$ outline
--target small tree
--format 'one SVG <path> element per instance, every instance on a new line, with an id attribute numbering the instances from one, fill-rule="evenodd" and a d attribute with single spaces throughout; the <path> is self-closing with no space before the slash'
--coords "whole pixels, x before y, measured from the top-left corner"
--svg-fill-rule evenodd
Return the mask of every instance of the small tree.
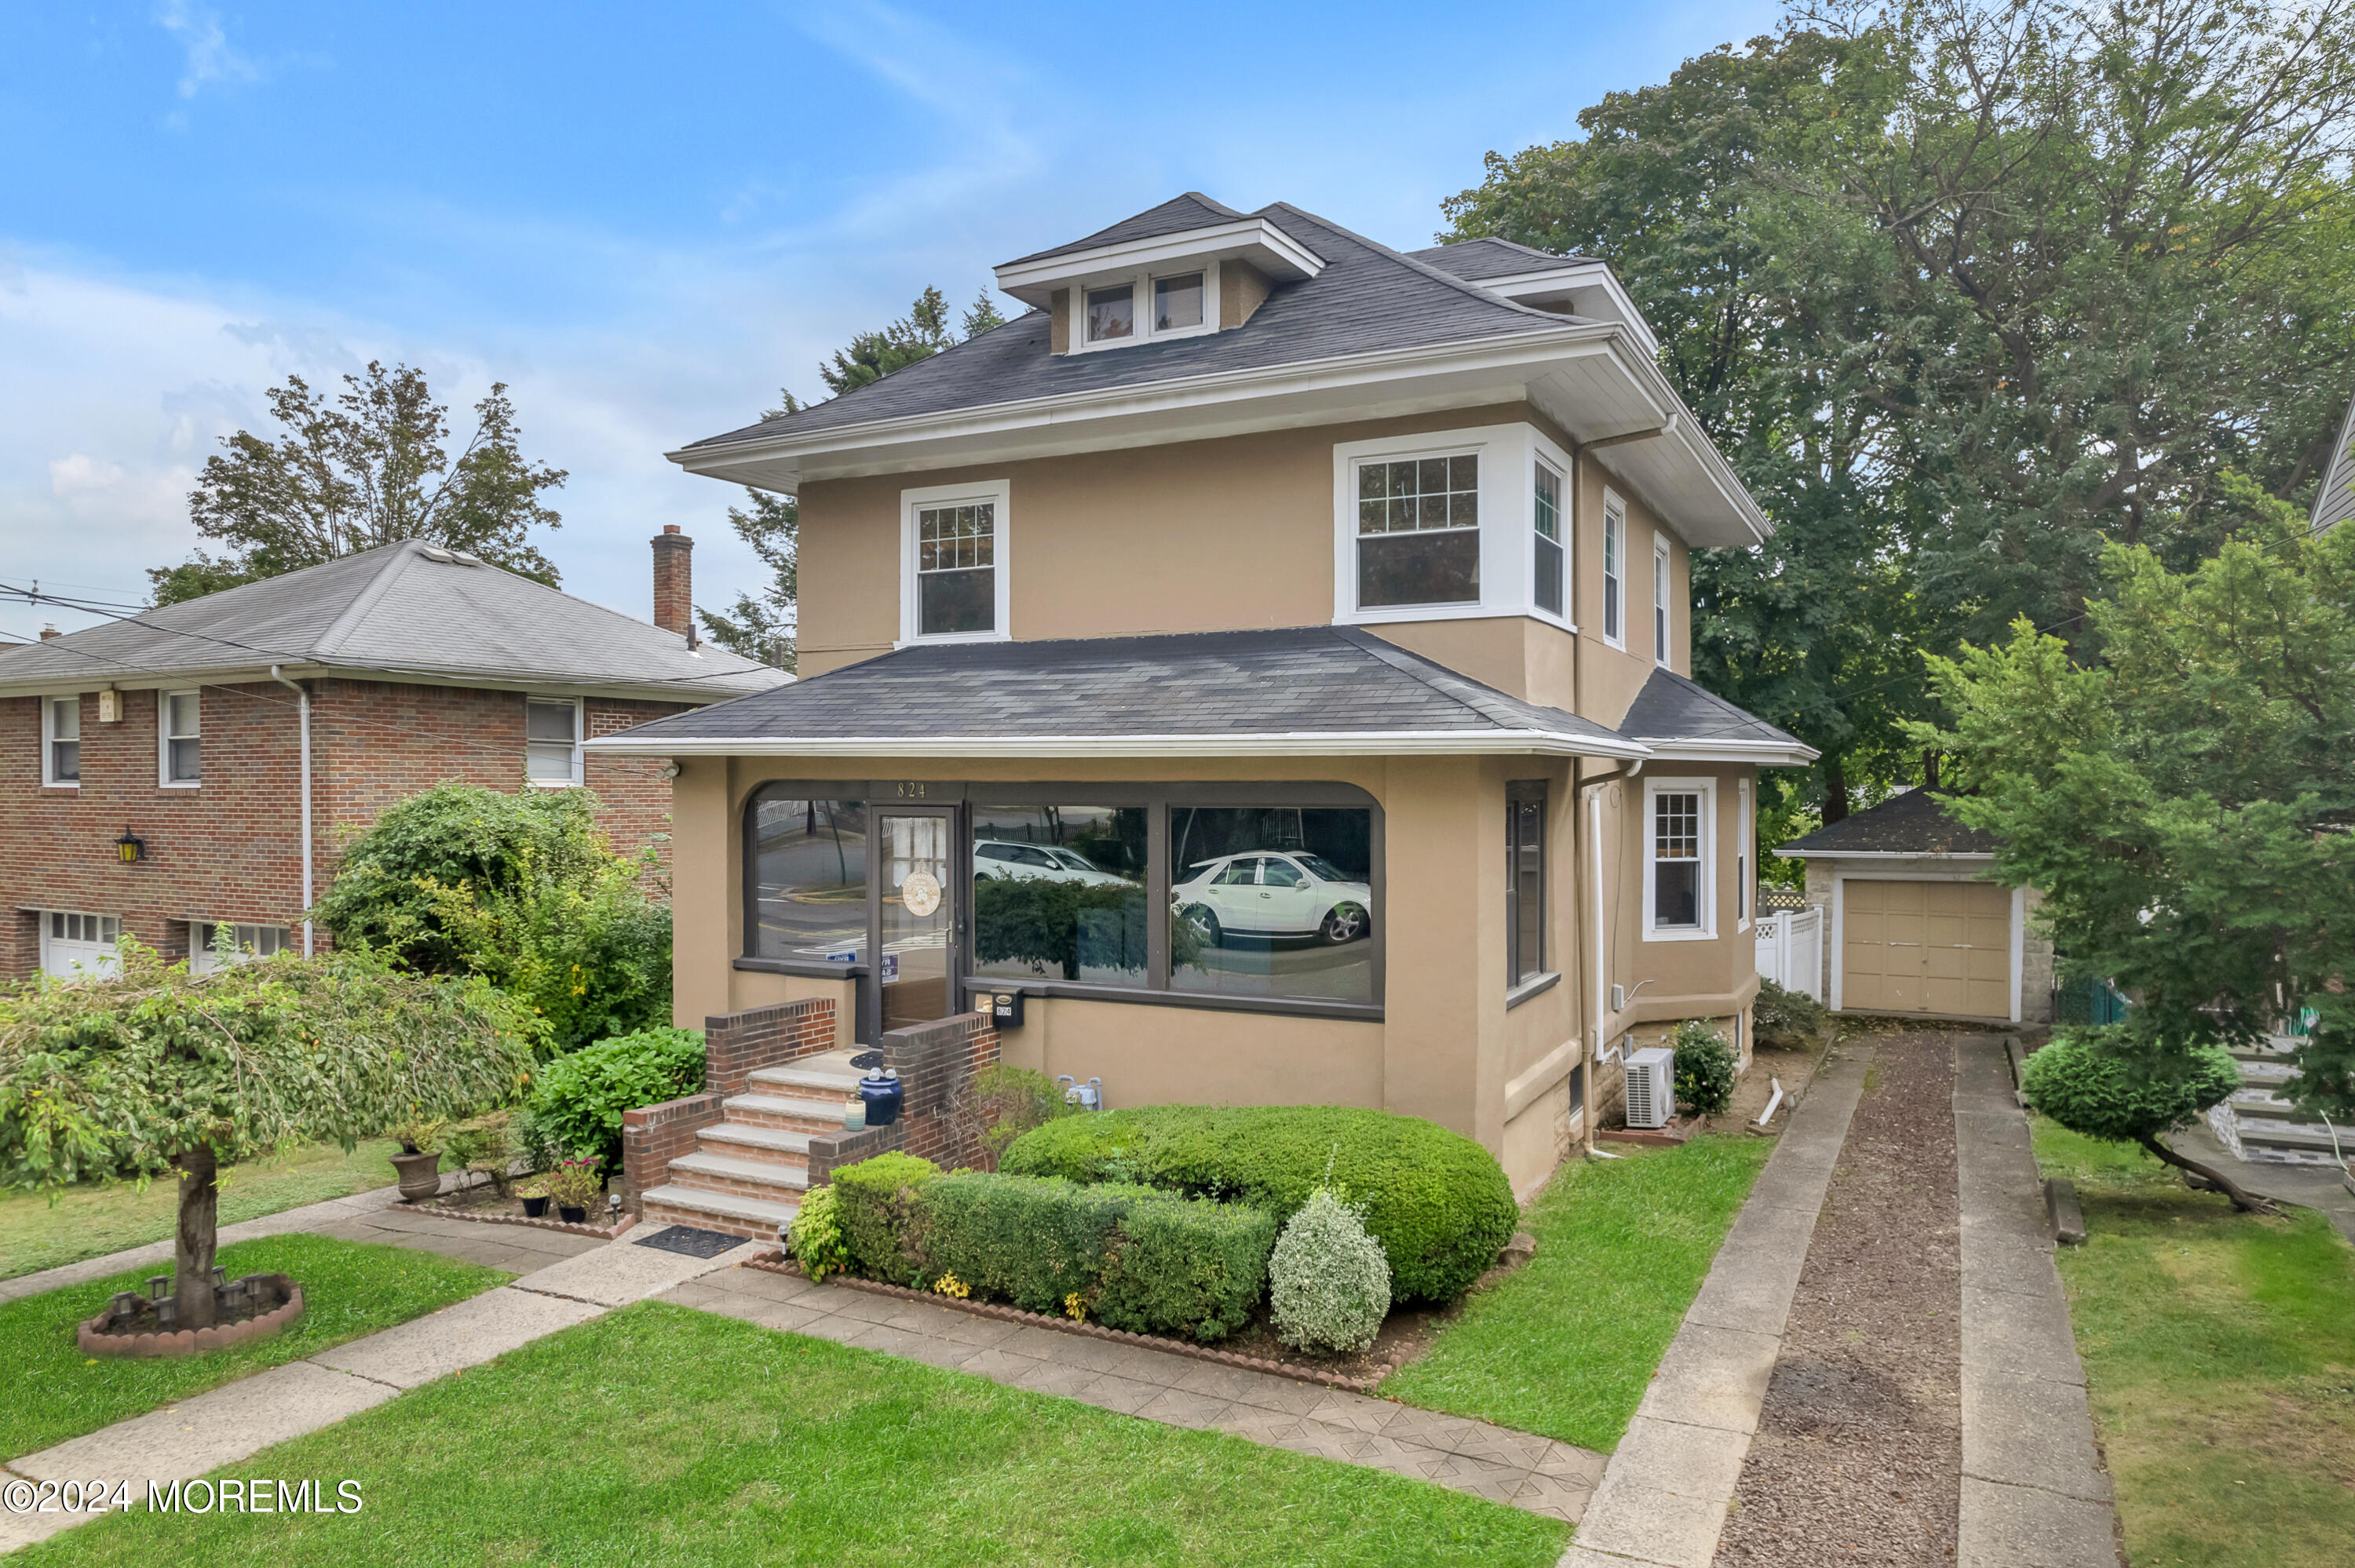
<path id="1" fill-rule="evenodd" d="M 2179 1065 L 2151 1071 L 2115 1025 L 2063 1033 L 2028 1059 L 2022 1088 L 2031 1106 L 2063 1127 L 2088 1138 L 2137 1145 L 2158 1160 L 2220 1190 L 2244 1212 L 2270 1212 L 2270 1202 L 2249 1193 L 2214 1168 L 2178 1153 L 2163 1142 L 2159 1135 L 2186 1126 L 2208 1108 L 2224 1100 L 2239 1085 L 2238 1067 L 2228 1052 L 2212 1045 L 2194 1047 Z"/>
<path id="2" fill-rule="evenodd" d="M 239 964 L 199 979 L 126 939 L 119 978 L 64 984 L 40 980 L 0 993 L 0 1184 L 59 1190 L 80 1181 L 177 1175 L 179 1196 L 174 1276 L 181 1328 L 207 1328 L 217 1320 L 210 1280 L 217 1243 L 217 1171 L 221 1165 L 296 1142 L 334 1139 L 347 1149 L 404 1118 L 463 1116 L 517 1096 L 527 1084 L 537 1022 L 485 981 L 405 977 L 360 954 Z"/>

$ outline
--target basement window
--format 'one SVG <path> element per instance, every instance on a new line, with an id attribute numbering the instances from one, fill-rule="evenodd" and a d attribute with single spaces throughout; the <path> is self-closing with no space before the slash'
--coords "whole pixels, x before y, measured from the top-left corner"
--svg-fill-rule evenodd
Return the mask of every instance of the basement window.
<path id="1" fill-rule="evenodd" d="M 193 927 L 189 962 L 191 973 L 205 973 L 232 964 L 276 955 L 292 948 L 288 927 L 255 924 L 198 922 Z"/>

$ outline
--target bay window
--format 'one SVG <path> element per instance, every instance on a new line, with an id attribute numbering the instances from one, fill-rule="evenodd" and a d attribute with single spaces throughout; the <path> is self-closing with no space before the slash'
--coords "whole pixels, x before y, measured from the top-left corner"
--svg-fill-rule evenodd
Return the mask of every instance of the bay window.
<path id="1" fill-rule="evenodd" d="M 1564 613 L 1564 550 L 1561 534 L 1561 477 L 1542 460 L 1536 464 L 1533 494 L 1533 600 L 1539 609 L 1559 617 Z"/>
<path id="2" fill-rule="evenodd" d="M 1476 603 L 1480 599 L 1479 459 L 1476 453 L 1360 462 L 1357 466 L 1357 601 L 1359 608 Z"/>

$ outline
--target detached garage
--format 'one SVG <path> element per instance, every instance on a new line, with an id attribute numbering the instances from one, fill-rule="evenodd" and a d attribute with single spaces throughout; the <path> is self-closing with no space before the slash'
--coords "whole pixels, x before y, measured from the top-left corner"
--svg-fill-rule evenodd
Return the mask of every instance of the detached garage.
<path id="1" fill-rule="evenodd" d="M 1930 790 L 1915 789 L 1785 845 L 1778 853 L 1806 862 L 1807 901 L 1826 910 L 1825 994 L 1834 1011 L 2033 1022 L 2050 1017 L 2051 946 L 2027 930 L 2030 895 L 1992 883 L 1994 841 L 1955 823 Z"/>

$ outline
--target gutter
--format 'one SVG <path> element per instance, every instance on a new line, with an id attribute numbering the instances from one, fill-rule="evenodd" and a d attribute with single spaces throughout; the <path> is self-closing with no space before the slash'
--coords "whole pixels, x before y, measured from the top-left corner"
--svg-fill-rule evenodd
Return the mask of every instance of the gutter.
<path id="1" fill-rule="evenodd" d="M 641 733 L 651 726 L 585 742 L 587 751 L 684 756 L 879 757 L 920 758 L 1252 757 L 1256 756 L 1540 755 L 1640 759 L 1652 755 L 1642 744 L 1622 738 L 1520 729 L 1395 732 L 1284 732 L 1078 736 L 1073 736 L 798 737 L 783 736 L 678 736 Z"/>
<path id="2" fill-rule="evenodd" d="M 303 952 L 306 958 L 314 955 L 314 924 L 310 913 L 314 901 L 314 878 L 313 786 L 310 705 L 307 687 L 283 675 L 281 665 L 270 666 L 271 678 L 298 694 L 299 705 L 300 743 L 300 806 L 302 845 Z"/>

